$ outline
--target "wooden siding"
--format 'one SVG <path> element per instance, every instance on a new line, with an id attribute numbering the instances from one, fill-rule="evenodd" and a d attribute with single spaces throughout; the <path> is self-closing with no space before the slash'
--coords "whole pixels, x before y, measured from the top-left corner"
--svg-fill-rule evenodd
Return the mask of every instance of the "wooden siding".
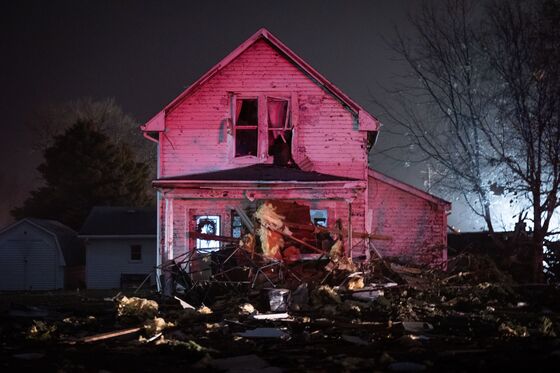
<path id="1" fill-rule="evenodd" d="M 246 200 L 216 199 L 198 200 L 173 199 L 173 257 L 181 257 L 189 250 L 193 248 L 193 242 L 188 240 L 187 232 L 195 230 L 194 216 L 203 215 L 216 215 L 220 216 L 220 230 L 222 235 L 231 236 L 231 211 L 230 207 L 237 206 L 247 206 L 250 202 Z M 346 201 L 324 200 L 305 200 L 294 198 L 289 199 L 295 201 L 301 204 L 307 205 L 312 209 L 326 209 L 329 211 L 328 216 L 328 225 L 332 227 L 337 219 L 341 219 L 344 227 L 346 227 L 348 222 L 348 205 Z M 365 193 L 360 193 L 358 198 L 353 201 L 352 206 L 352 226 L 354 231 L 365 231 L 364 211 Z M 355 239 L 352 245 L 357 245 L 353 252 L 354 255 L 361 255 L 363 252 L 359 239 Z M 164 212 L 162 218 L 161 227 L 165 228 L 164 221 Z M 162 231 L 161 237 L 165 236 Z M 163 240 L 161 244 L 163 247 Z"/>
<path id="2" fill-rule="evenodd" d="M 174 108 L 166 117 L 166 132 L 160 137 L 161 155 L 161 165 L 160 176 L 165 177 L 239 167 L 243 161 L 232 159 L 233 136 L 227 132 L 228 120 L 231 116 L 230 92 L 245 94 L 266 94 L 290 97 L 295 93 L 298 104 L 296 108 L 297 120 L 295 132 L 297 147 L 293 150 L 296 159 L 307 157 L 313 164 L 315 171 L 330 174 L 364 179 L 364 170 L 367 165 L 365 145 L 365 133 L 357 130 L 355 116 L 338 101 L 282 56 L 265 41 L 259 40 L 222 70 L 206 82 L 194 93 Z M 258 163 L 263 160 L 252 159 L 242 164 Z"/>
<path id="3" fill-rule="evenodd" d="M 41 229 L 34 226 L 28 222 L 24 222 L 5 232 L 0 237 L 0 290 L 50 290 L 63 288 L 64 282 L 64 267 L 60 265 L 61 253 L 53 236 Z"/>
<path id="4" fill-rule="evenodd" d="M 446 259 L 446 211 L 442 206 L 407 192 L 385 182 L 369 177 L 369 191 L 368 205 L 372 212 L 372 233 L 393 236 L 393 241 L 373 241 L 383 255 L 390 256 L 404 257 L 425 263 L 431 263 Z"/>
<path id="5" fill-rule="evenodd" d="M 90 289 L 106 289 L 119 288 L 121 285 L 121 274 L 146 274 L 153 273 L 156 262 L 156 237 L 150 239 L 142 238 L 136 239 L 132 238 L 110 239 L 91 239 L 87 242 L 86 253 L 86 286 Z M 130 245 L 142 245 L 142 260 L 139 262 L 130 261 Z M 154 284 L 155 279 L 152 275 L 151 284 Z"/>

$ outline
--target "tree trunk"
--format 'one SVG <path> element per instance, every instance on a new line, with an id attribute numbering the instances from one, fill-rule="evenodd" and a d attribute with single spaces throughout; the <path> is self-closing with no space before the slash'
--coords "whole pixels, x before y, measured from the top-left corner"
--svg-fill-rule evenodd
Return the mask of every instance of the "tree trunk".
<path id="1" fill-rule="evenodd" d="M 538 283 L 544 281 L 543 264 L 544 255 L 543 252 L 543 244 L 545 233 L 542 226 L 540 199 L 540 190 L 537 192 L 533 192 L 533 220 L 534 224 L 533 229 L 532 249 L 533 271 L 533 281 Z"/>

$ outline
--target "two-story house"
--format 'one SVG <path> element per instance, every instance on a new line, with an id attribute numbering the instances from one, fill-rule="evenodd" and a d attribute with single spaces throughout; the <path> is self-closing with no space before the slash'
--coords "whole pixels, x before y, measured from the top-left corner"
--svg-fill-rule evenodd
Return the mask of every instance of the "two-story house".
<path id="1" fill-rule="evenodd" d="M 198 242 L 187 234 L 209 224 L 213 233 L 227 236 L 236 234 L 240 224 L 235 212 L 234 207 L 251 208 L 266 200 L 296 201 L 309 206 L 315 219 L 328 226 L 340 219 L 347 230 L 389 235 L 393 240 L 376 242 L 376 246 L 383 255 L 406 256 L 418 260 L 434 260 L 434 247 L 441 262 L 446 260 L 446 232 L 449 203 L 420 190 L 374 171 L 368 167 L 368 153 L 375 142 L 380 126 L 379 121 L 336 87 L 265 29 L 261 29 L 190 86 L 141 128 L 145 137 L 158 144 L 157 178 L 153 181 L 158 197 L 158 254 L 160 263 L 179 256 L 196 247 L 212 245 L 207 242 Z M 348 255 L 364 254 L 363 238 L 349 234 L 345 239 L 345 250 Z M 427 248 L 431 250 L 429 259 L 424 254 Z"/>

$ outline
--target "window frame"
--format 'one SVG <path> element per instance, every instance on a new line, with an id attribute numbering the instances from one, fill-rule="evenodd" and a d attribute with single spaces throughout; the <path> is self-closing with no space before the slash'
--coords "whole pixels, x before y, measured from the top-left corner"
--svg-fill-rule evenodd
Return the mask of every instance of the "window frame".
<path id="1" fill-rule="evenodd" d="M 196 238 L 194 241 L 194 249 L 199 253 L 209 253 L 220 250 L 222 248 L 222 244 L 220 241 L 212 240 L 207 240 Z M 204 218 L 208 219 L 213 218 L 217 218 L 216 225 L 216 232 L 213 234 L 218 236 L 221 234 L 222 228 L 222 219 L 221 215 L 217 214 L 203 214 L 199 215 L 194 215 L 194 219 L 195 231 L 198 232 L 198 228 L 199 220 Z M 203 242 L 208 242 L 209 247 L 200 248 L 198 244 Z"/>
<path id="2" fill-rule="evenodd" d="M 142 250 L 142 245 L 140 244 L 132 244 L 130 245 L 129 246 L 129 262 L 132 263 L 142 263 L 143 259 Z M 133 250 L 137 248 L 138 250 L 139 257 L 138 259 L 134 259 L 133 256 Z"/>
<path id="3" fill-rule="evenodd" d="M 232 117 L 233 149 L 233 158 L 237 159 L 250 158 L 255 158 L 259 157 L 260 153 L 259 145 L 260 145 L 259 137 L 260 117 L 259 118 L 260 110 L 260 103 L 259 96 L 250 95 L 246 96 L 232 95 Z M 237 140 L 238 130 L 244 131 L 245 130 L 256 130 L 257 134 L 257 155 L 246 155 L 238 156 L 236 155 L 237 151 L 236 147 L 237 145 Z M 254 125 L 237 125 L 237 106 L 240 100 L 257 100 L 257 123 Z"/>
<path id="4" fill-rule="evenodd" d="M 287 111 L 286 122 L 284 126 L 284 130 L 292 131 L 290 145 L 293 159 L 297 160 L 298 147 L 297 134 L 296 136 L 298 115 L 297 110 L 298 107 L 297 92 L 247 92 L 241 93 L 230 92 L 230 116 L 231 130 L 228 131 L 231 143 L 230 150 L 230 160 L 232 163 L 245 164 L 251 164 L 258 160 L 267 163 L 271 163 L 273 158 L 269 153 L 269 133 L 276 129 L 268 128 L 268 99 L 281 100 L 287 101 Z M 257 156 L 252 155 L 236 156 L 237 128 L 236 122 L 237 102 L 246 99 L 257 99 L 258 103 L 258 111 L 257 116 L 258 120 L 257 127 Z M 245 127 L 252 127 L 247 129 L 254 129 L 254 126 L 242 126 Z"/>

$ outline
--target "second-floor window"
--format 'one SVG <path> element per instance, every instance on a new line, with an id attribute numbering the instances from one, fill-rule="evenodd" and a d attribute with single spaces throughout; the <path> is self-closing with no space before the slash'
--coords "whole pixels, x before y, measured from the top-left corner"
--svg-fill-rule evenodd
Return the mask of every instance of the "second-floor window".
<path id="1" fill-rule="evenodd" d="M 233 115 L 235 146 L 234 151 L 235 157 L 253 156 L 264 158 L 270 156 L 274 158 L 274 163 L 285 164 L 291 162 L 292 130 L 292 124 L 290 108 L 290 98 L 286 97 L 261 96 L 255 97 L 241 97 L 234 96 Z"/>
<path id="2" fill-rule="evenodd" d="M 244 98 L 242 99 L 237 99 L 235 107 L 236 111 L 234 124 L 235 128 L 235 157 L 246 156 L 258 156 L 258 98 Z"/>

